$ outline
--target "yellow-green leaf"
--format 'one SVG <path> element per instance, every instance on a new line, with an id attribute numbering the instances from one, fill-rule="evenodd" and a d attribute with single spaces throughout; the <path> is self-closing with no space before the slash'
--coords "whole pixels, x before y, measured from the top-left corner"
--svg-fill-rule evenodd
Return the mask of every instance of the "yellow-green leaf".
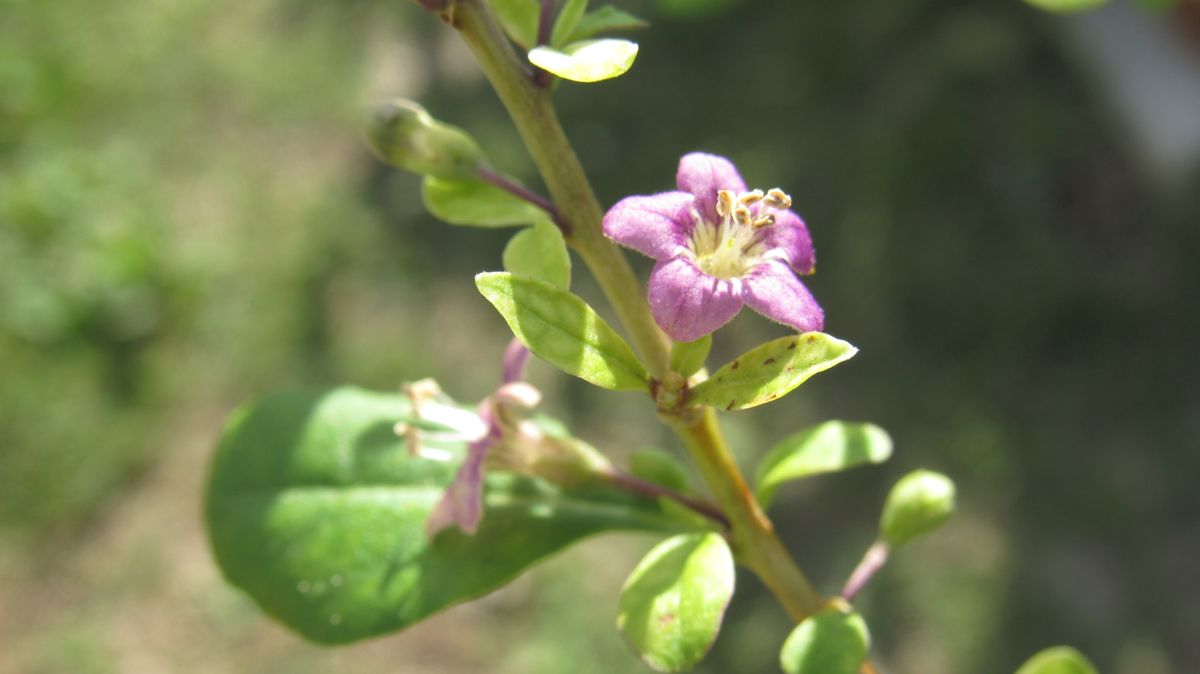
<path id="1" fill-rule="evenodd" d="M 571 261 L 561 232 L 554 224 L 547 220 L 542 220 L 516 234 L 505 247 L 502 258 L 505 270 L 515 274 L 541 280 L 564 290 L 569 289 L 571 273 Z"/>
<path id="2" fill-rule="evenodd" d="M 852 357 L 858 350 L 848 343 L 820 332 L 811 332 L 777 339 L 754 348 L 722 367 L 710 378 L 692 389 L 689 401 L 695 404 L 711 406 L 726 410 L 745 409 L 776 400 L 790 392 L 812 376 Z"/>
<path id="3" fill-rule="evenodd" d="M 427 176 L 422 183 L 422 196 L 427 209 L 437 218 L 450 224 L 490 228 L 531 224 L 546 219 L 547 215 L 545 211 L 491 184 L 478 180 L 449 180 Z"/>
<path id="4" fill-rule="evenodd" d="M 1076 649 L 1066 646 L 1058 646 L 1043 650 L 1034 656 L 1019 669 L 1016 674 L 1098 674 L 1092 663 Z"/>
<path id="5" fill-rule="evenodd" d="M 634 570 L 622 590 L 617 621 L 618 629 L 632 648 L 653 669 L 663 672 L 678 672 L 690 669 L 704 657 L 718 634 L 723 617 L 734 590 L 735 572 L 733 556 L 723 537 L 715 533 L 675 535 L 653 548 Z"/>
<path id="6" fill-rule="evenodd" d="M 528 57 L 531 63 L 561 78 L 573 81 L 587 83 L 610 79 L 624 74 L 632 65 L 638 52 L 638 44 L 625 40 L 608 38 L 575 42 L 558 49 L 547 46 L 539 46 L 529 52 Z"/>
<path id="7" fill-rule="evenodd" d="M 829 421 L 788 436 L 774 446 L 759 465 L 756 482 L 757 498 L 764 508 L 768 507 L 778 486 L 785 482 L 817 474 L 838 471 L 867 463 L 882 463 L 890 457 L 892 452 L 892 439 L 882 428 L 868 423 L 852 423 L 840 421 Z"/>
<path id="8" fill-rule="evenodd" d="M 536 355 L 566 372 L 603 388 L 618 390 L 647 390 L 649 374 L 627 343 L 581 298 L 546 282 L 509 273 L 484 273 L 476 276 L 476 284 L 480 292 L 501 314 L 515 335 Z"/>

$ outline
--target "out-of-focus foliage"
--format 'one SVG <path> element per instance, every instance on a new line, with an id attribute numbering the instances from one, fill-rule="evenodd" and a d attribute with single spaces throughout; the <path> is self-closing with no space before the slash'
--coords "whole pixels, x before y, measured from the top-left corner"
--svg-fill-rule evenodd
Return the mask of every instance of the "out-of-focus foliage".
<path id="1" fill-rule="evenodd" d="M 1 2 L 0 59 L 0 606 L 0 662 L 2 672 L 225 671 L 287 672 L 368 671 L 544 673 L 645 671 L 610 628 L 621 583 L 649 544 L 645 540 L 584 544 L 498 596 L 453 610 L 406 634 L 342 651 L 318 651 L 280 632 L 218 580 L 199 533 L 200 484 L 222 418 L 242 399 L 302 382 L 391 388 L 404 379 L 433 374 L 461 400 L 479 399 L 492 387 L 507 331 L 470 283 L 474 272 L 498 269 L 507 233 L 444 227 L 422 211 L 419 181 L 379 165 L 362 146 L 358 110 L 373 99 L 407 95 L 474 136 L 498 167 L 537 187 L 519 140 L 445 28 L 406 2 L 285 0 L 149 0 Z M 1153 674 L 1200 669 L 1195 627 L 1200 588 L 1195 579 L 1200 380 L 1200 281 L 1197 185 L 1172 196 L 1134 169 L 1133 153 L 1045 14 L 1023 3 L 862 0 L 842 3 L 649 0 L 616 4 L 649 20 L 635 69 L 599 87 L 559 87 L 562 116 L 604 202 L 664 188 L 681 153 L 700 149 L 730 156 L 751 182 L 784 187 L 811 228 L 819 255 L 818 273 L 806 281 L 828 312 L 827 330 L 862 349 L 855 359 L 780 403 L 730 417 L 731 440 L 751 461 L 781 438 L 824 417 L 872 419 L 893 434 L 896 452 L 886 466 L 832 475 L 781 491 L 772 513 L 821 588 L 833 592 L 874 536 L 879 503 L 892 481 L 922 465 L 955 477 L 960 511 L 945 528 L 896 558 L 856 602 L 871 622 L 875 651 L 890 672 L 1009 674 L 1045 643 L 1073 643 L 1107 673 Z M 532 375 L 581 435 L 618 454 L 644 444 L 669 445 L 641 397 L 607 394 L 536 364 Z M 743 582 L 703 671 L 773 672 L 791 625 L 752 582 Z M 708 359 L 718 365 L 779 332 L 748 313 Z M 599 308 L 596 292 L 578 272 L 575 287 Z"/>

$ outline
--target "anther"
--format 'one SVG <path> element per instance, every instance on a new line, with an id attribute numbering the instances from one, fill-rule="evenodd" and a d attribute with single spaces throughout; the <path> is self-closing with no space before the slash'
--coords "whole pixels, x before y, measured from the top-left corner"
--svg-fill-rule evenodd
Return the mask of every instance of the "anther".
<path id="1" fill-rule="evenodd" d="M 742 205 L 749 206 L 760 201 L 764 198 L 764 193 L 760 189 L 756 189 L 749 192 L 744 193 L 739 196 L 738 200 Z"/>
<path id="2" fill-rule="evenodd" d="M 755 219 L 752 224 L 755 229 L 771 226 L 775 224 L 776 220 L 775 216 L 772 214 L 764 214 Z"/>
<path id="3" fill-rule="evenodd" d="M 781 190 L 777 188 L 772 188 L 767 193 L 764 199 L 764 203 L 769 207 L 778 210 L 788 209 L 792 203 L 790 196 L 785 193 Z"/>
<path id="4" fill-rule="evenodd" d="M 748 208 L 743 205 L 738 205 L 733 212 L 734 219 L 739 225 L 746 226 L 750 225 L 752 222 L 752 216 Z"/>
<path id="5" fill-rule="evenodd" d="M 720 217 L 725 217 L 729 215 L 733 212 L 735 205 L 735 196 L 730 190 L 718 190 L 717 198 L 716 211 Z"/>

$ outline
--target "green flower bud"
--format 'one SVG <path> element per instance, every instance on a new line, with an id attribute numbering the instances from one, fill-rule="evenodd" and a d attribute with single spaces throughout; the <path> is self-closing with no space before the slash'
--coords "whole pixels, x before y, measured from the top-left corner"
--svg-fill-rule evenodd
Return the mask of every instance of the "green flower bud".
<path id="1" fill-rule="evenodd" d="M 880 527 L 882 539 L 893 549 L 936 529 L 949 519 L 955 508 L 955 486 L 949 478 L 941 474 L 925 470 L 918 470 L 910 473 L 897 482 L 888 496 L 881 519 Z"/>
<path id="2" fill-rule="evenodd" d="M 425 109 L 416 103 L 405 99 L 397 99 L 376 106 L 372 112 L 367 133 L 371 147 L 379 157 L 390 164 L 410 171 L 443 179 L 471 179 L 476 177 L 483 160 L 482 152 L 474 140 L 463 130 L 440 122 L 431 117 Z"/>

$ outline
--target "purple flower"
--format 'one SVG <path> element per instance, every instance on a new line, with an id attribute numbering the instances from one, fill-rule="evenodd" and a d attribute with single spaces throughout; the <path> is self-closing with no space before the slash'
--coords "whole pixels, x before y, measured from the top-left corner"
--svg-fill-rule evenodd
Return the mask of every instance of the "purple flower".
<path id="1" fill-rule="evenodd" d="M 602 221 L 606 236 L 658 261 L 649 278 L 649 300 L 656 322 L 674 341 L 694 341 L 730 322 L 745 303 L 762 315 L 803 332 L 823 329 L 823 311 L 796 274 L 812 274 L 816 260 L 809 232 L 800 217 L 790 210 L 791 198 L 778 189 L 749 191 L 735 167 L 725 157 L 693 152 L 681 158 L 676 179 L 678 191 L 624 198 L 609 210 Z"/>

